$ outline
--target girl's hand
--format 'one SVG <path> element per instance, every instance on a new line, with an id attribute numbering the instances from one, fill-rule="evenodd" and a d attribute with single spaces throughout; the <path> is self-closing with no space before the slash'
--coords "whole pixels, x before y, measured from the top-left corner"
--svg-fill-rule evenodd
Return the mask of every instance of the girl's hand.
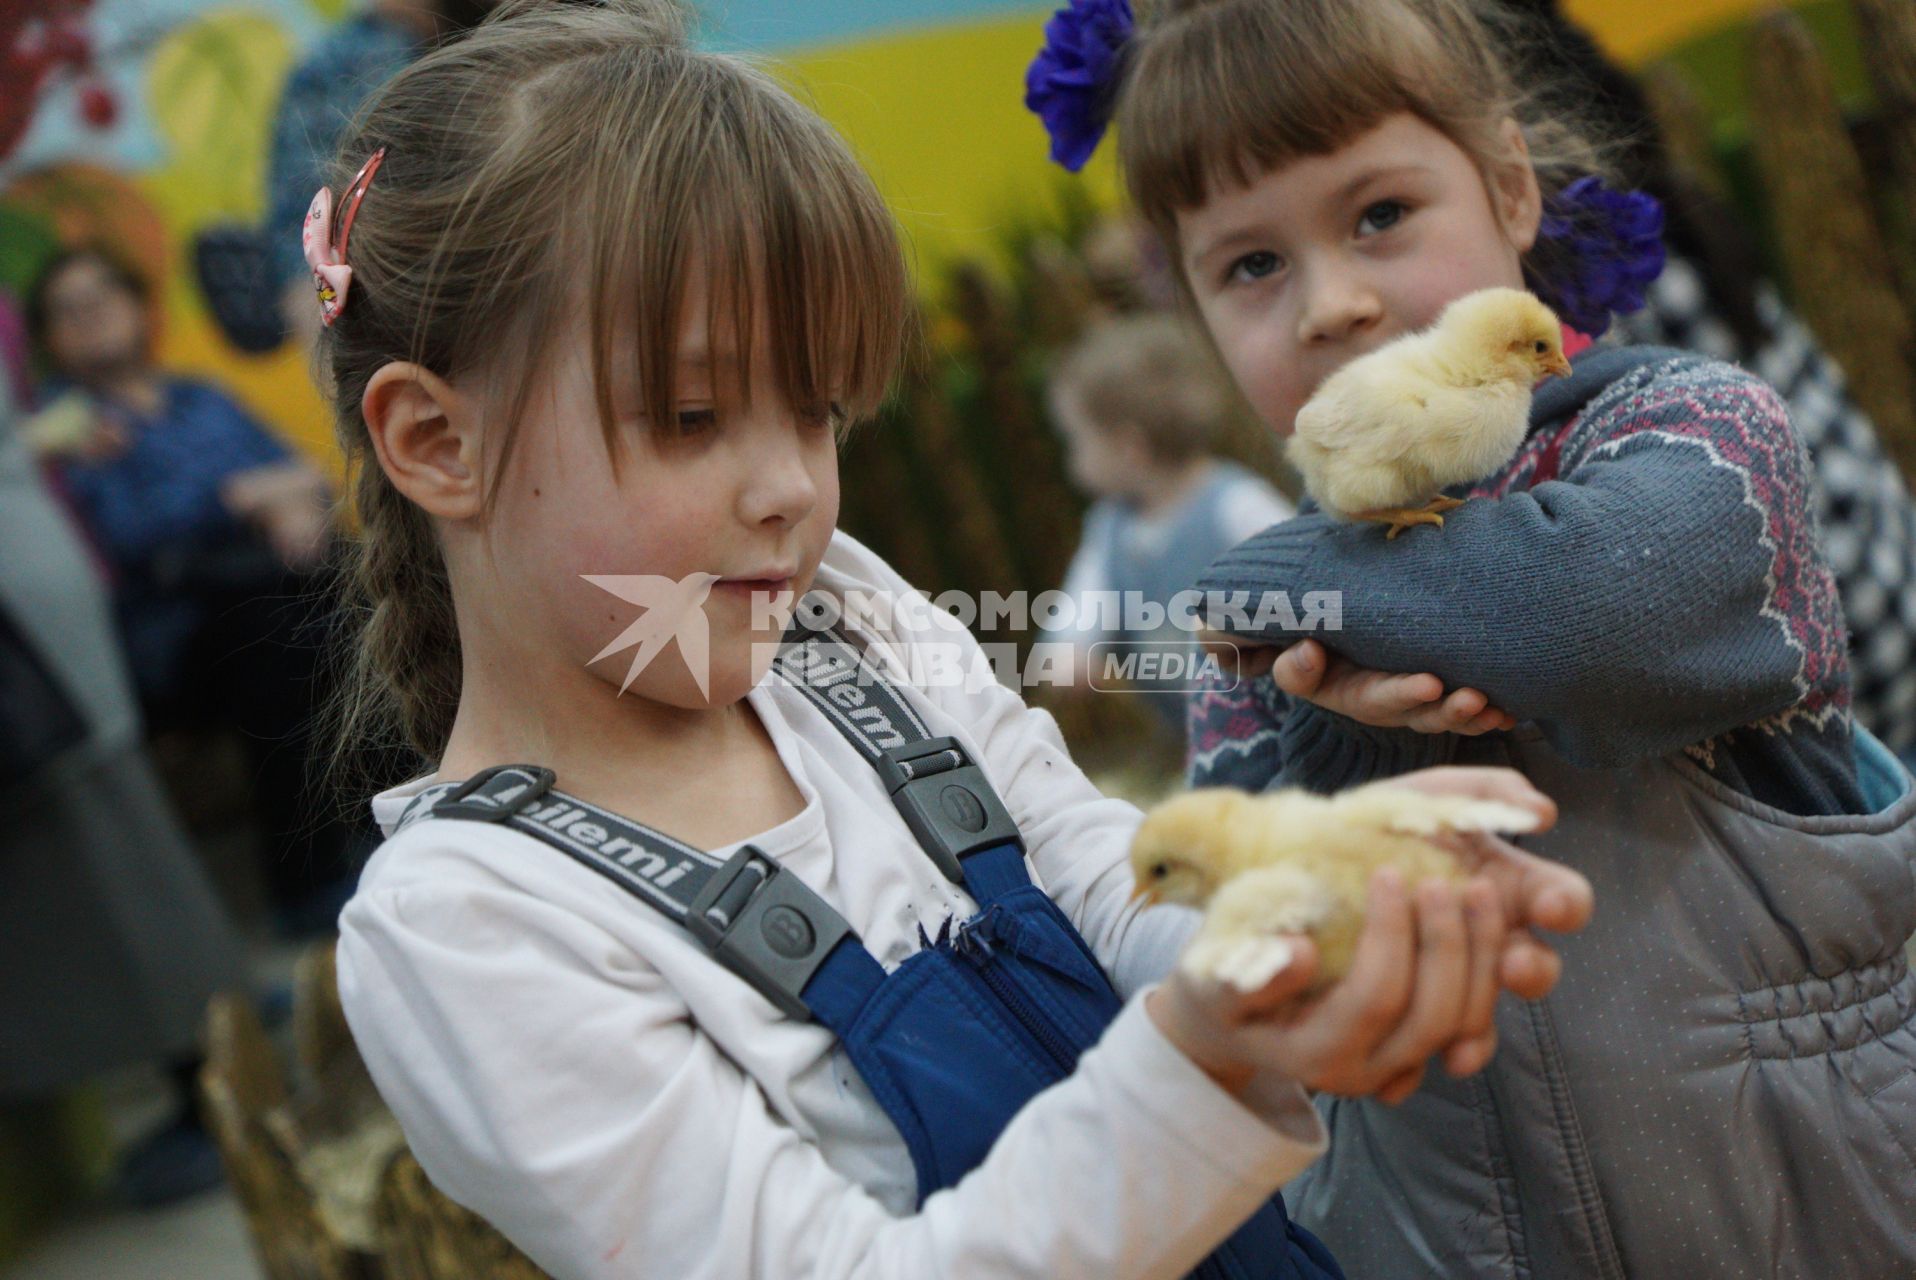
<path id="1" fill-rule="evenodd" d="M 94 431 L 75 449 L 75 456 L 87 462 L 107 462 L 119 457 L 128 451 L 132 443 L 132 437 L 122 423 L 115 417 L 103 414 Z"/>
<path id="2" fill-rule="evenodd" d="M 1409 890 L 1395 871 L 1382 871 L 1372 882 L 1366 925 L 1347 976 L 1317 996 L 1300 998 L 1315 968 L 1315 950 L 1301 938 L 1292 962 L 1259 992 L 1247 994 L 1176 972 L 1150 996 L 1146 1009 L 1166 1036 L 1225 1088 L 1238 1093 L 1260 1072 L 1276 1071 L 1313 1090 L 1352 1096 L 1374 1095 L 1394 1105 L 1416 1090 L 1430 1057 L 1457 1044 L 1476 1045 L 1468 1057 L 1450 1060 L 1451 1070 L 1477 1071 L 1489 1060 L 1483 1046 L 1494 1008 L 1505 930 L 1495 888 L 1476 878 L 1461 889 L 1435 881 Z"/>
<path id="3" fill-rule="evenodd" d="M 1573 932 L 1585 927 L 1594 911 L 1594 895 L 1588 880 L 1567 866 L 1528 853 L 1492 835 L 1459 835 L 1446 843 L 1477 879 L 1487 882 L 1494 893 L 1505 934 L 1497 969 L 1497 984 L 1524 999 L 1540 999 L 1554 988 L 1562 970 L 1556 951 L 1538 939 L 1532 931 Z M 1441 767 L 1404 774 L 1391 782 L 1436 794 L 1461 795 L 1508 804 L 1534 812 L 1539 820 L 1538 833 L 1555 826 L 1557 805 L 1512 769 L 1482 767 Z M 1494 1030 L 1486 1020 L 1479 1035 L 1461 1041 L 1446 1051 L 1446 1067 L 1455 1075 L 1471 1074 L 1488 1061 L 1495 1048 Z"/>
<path id="4" fill-rule="evenodd" d="M 1283 649 L 1208 630 L 1199 636 L 1200 644 L 1222 660 L 1228 651 L 1245 681 L 1270 674 L 1283 692 L 1372 727 L 1404 727 L 1426 733 L 1455 733 L 1471 736 L 1515 727 L 1515 717 L 1490 706 L 1486 696 L 1473 689 L 1458 689 L 1445 696 L 1443 682 L 1433 674 L 1395 674 L 1365 669 L 1329 652 L 1316 640 L 1302 640 Z"/>
<path id="5" fill-rule="evenodd" d="M 1316 640 L 1303 640 L 1274 655 L 1271 672 L 1279 688 L 1287 694 L 1373 727 L 1402 727 L 1429 734 L 1450 733 L 1472 736 L 1516 726 L 1515 718 L 1493 706 L 1482 692 L 1464 687 L 1446 694 L 1442 680 L 1434 674 L 1395 674 L 1362 668 L 1332 653 Z"/>
<path id="6" fill-rule="evenodd" d="M 1239 1088 L 1259 1069 L 1276 1068 L 1312 1088 L 1336 1093 L 1375 1094 L 1386 1102 L 1399 1102 L 1420 1084 L 1428 1056 L 1440 1052 L 1451 1075 L 1470 1075 L 1489 1063 L 1496 1045 L 1493 1015 L 1500 989 L 1535 1000 L 1552 990 L 1561 972 L 1559 957 L 1530 930 L 1574 931 L 1586 925 L 1595 906 L 1591 886 L 1579 873 L 1490 836 L 1457 837 L 1452 847 L 1473 875 L 1460 890 L 1436 883 L 1418 888 L 1414 907 L 1395 873 L 1383 872 L 1373 883 L 1366 925 L 1349 975 L 1310 1001 L 1297 1001 L 1315 969 L 1315 950 L 1298 939 L 1299 956 L 1263 990 L 1250 996 L 1176 975 L 1153 995 L 1152 1014 L 1166 1034 L 1225 1086 Z M 1509 769 L 1448 767 L 1406 774 L 1394 783 L 1430 792 L 1492 800 L 1530 810 L 1545 831 L 1557 820 L 1557 806 L 1519 774 Z"/>
<path id="7" fill-rule="evenodd" d="M 255 524 L 286 568 L 305 572 L 315 568 L 323 561 L 332 536 L 332 518 L 329 508 L 320 500 L 289 498 L 261 505 L 254 515 Z"/>

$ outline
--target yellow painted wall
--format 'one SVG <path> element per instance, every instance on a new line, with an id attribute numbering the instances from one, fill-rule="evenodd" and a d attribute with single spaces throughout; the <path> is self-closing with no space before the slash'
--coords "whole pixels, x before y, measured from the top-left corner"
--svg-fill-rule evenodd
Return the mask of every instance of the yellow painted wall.
<path id="1" fill-rule="evenodd" d="M 1009 215 L 1028 211 L 1069 179 L 1047 159 L 1048 140 L 1039 121 L 1022 107 L 1024 71 L 1041 39 L 1042 20 L 1019 17 L 877 38 L 831 49 L 795 54 L 781 61 L 780 74 L 853 141 L 926 264 L 946 255 L 991 250 L 993 233 Z M 1107 147 L 1084 175 L 1101 197 L 1116 198 L 1116 171 Z"/>
<path id="2" fill-rule="evenodd" d="M 1564 0 L 1564 11 L 1595 34 L 1624 61 L 1633 64 L 1645 61 L 1677 44 L 1707 32 L 1745 20 L 1762 11 L 1779 7 L 1777 0 Z"/>

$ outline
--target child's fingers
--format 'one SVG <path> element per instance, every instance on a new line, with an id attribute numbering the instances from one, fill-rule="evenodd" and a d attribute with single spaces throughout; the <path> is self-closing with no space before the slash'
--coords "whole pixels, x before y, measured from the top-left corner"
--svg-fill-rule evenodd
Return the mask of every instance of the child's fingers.
<path id="1" fill-rule="evenodd" d="M 1376 872 L 1370 883 L 1366 920 L 1348 973 L 1325 997 L 1321 1009 L 1330 1038 L 1351 1037 L 1360 1042 L 1354 1046 L 1355 1056 L 1364 1057 L 1399 1024 L 1411 998 L 1416 925 L 1410 899 L 1401 874 L 1392 868 Z"/>
<path id="2" fill-rule="evenodd" d="M 1488 699 L 1481 693 L 1472 689 L 1458 689 L 1445 696 L 1442 701 L 1419 712 L 1413 717 L 1412 726 L 1420 731 L 1429 733 L 1458 732 L 1488 708 Z"/>
<path id="3" fill-rule="evenodd" d="M 1529 853 L 1501 839 L 1482 837 L 1469 841 L 1470 850 L 1479 858 L 1478 869 L 1491 877 L 1503 896 L 1507 917 L 1513 924 L 1559 932 L 1574 932 L 1586 925 L 1594 909 L 1594 893 L 1589 881 L 1574 869 Z"/>
<path id="4" fill-rule="evenodd" d="M 1239 995 L 1234 1013 L 1236 1021 L 1245 1021 L 1268 1016 L 1287 1005 L 1305 992 L 1316 973 L 1318 957 L 1315 946 L 1307 936 L 1287 937 L 1293 952 L 1289 962 L 1258 991 Z"/>
<path id="5" fill-rule="evenodd" d="M 1478 736 L 1486 733 L 1506 730 L 1509 726 L 1510 718 L 1507 714 L 1494 708 L 1488 708 L 1455 732 L 1467 736 Z"/>
<path id="6" fill-rule="evenodd" d="M 1460 1057 L 1451 1051 L 1487 1037 L 1494 1046 L 1494 1011 L 1499 992 L 1498 970 L 1504 949 L 1506 933 L 1502 908 L 1493 886 L 1480 878 L 1471 880 L 1463 892 L 1463 906 L 1469 939 L 1469 975 L 1459 1023 L 1461 1033 L 1446 1053 L 1446 1064 L 1453 1074 L 1468 1074 L 1479 1067 L 1457 1070 L 1458 1063 L 1469 1061 L 1468 1055 Z"/>
<path id="7" fill-rule="evenodd" d="M 1419 1063 L 1385 1084 L 1375 1095 L 1381 1101 L 1389 1105 L 1396 1106 L 1412 1095 L 1421 1084 L 1425 1071 L 1425 1064 Z"/>
<path id="8" fill-rule="evenodd" d="M 1519 929 L 1511 934 L 1499 963 L 1499 982 L 1503 988 L 1526 1000 L 1540 1000 L 1553 989 L 1561 973 L 1561 959 L 1554 950 L 1523 931 Z"/>
<path id="9" fill-rule="evenodd" d="M 1362 705 L 1375 718 L 1381 720 L 1409 715 L 1443 697 L 1443 685 L 1439 678 L 1429 673 L 1397 674 L 1362 672 L 1366 678 L 1357 686 Z"/>
<path id="10" fill-rule="evenodd" d="M 1397 674 L 1374 671 L 1338 661 L 1334 663 L 1310 701 L 1365 724 L 1383 727 L 1404 726 L 1412 714 L 1443 697 L 1442 681 L 1430 673 Z"/>
<path id="11" fill-rule="evenodd" d="M 1537 818 L 1536 832 L 1546 831 L 1555 825 L 1558 815 L 1557 805 L 1521 774 L 1509 768 L 1488 766 L 1444 766 L 1406 773 L 1390 780 L 1390 785 L 1405 786 L 1431 794 L 1459 796 L 1494 801 L 1527 810 Z"/>
<path id="12" fill-rule="evenodd" d="M 1246 682 L 1261 677 L 1270 671 L 1280 651 L 1278 647 L 1222 632 L 1206 629 L 1198 633 L 1197 642 L 1204 651 L 1218 657 L 1222 661 L 1233 664 L 1241 680 Z"/>
<path id="13" fill-rule="evenodd" d="M 1453 733 L 1474 736 L 1503 727 L 1508 715 L 1499 709 L 1490 706 L 1488 697 L 1480 691 L 1466 688 L 1453 691 L 1438 704 L 1427 706 L 1413 713 L 1408 726 L 1424 733 Z"/>
<path id="14" fill-rule="evenodd" d="M 1262 644 L 1240 644 L 1238 656 L 1240 678 L 1245 681 L 1260 678 L 1271 672 L 1282 650 L 1277 646 Z"/>
<path id="15" fill-rule="evenodd" d="M 1454 1078 L 1466 1077 L 1484 1069 L 1494 1056 L 1497 1043 L 1497 1034 L 1494 1027 L 1482 1035 L 1458 1040 L 1444 1051 L 1443 1060 L 1446 1072 Z"/>
<path id="16" fill-rule="evenodd" d="M 1469 993 L 1469 933 L 1462 904 L 1456 890 L 1446 882 L 1432 881 L 1419 886 L 1416 897 L 1418 943 L 1412 993 L 1403 1019 L 1372 1055 L 1372 1067 L 1388 1078 L 1426 1060 L 1456 1037 Z"/>
<path id="17" fill-rule="evenodd" d="M 1303 640 L 1277 654 L 1271 667 L 1271 673 L 1279 688 L 1290 696 L 1309 700 L 1315 698 L 1328 670 L 1328 655 L 1321 644 L 1313 640 Z"/>
<path id="18" fill-rule="evenodd" d="M 1587 924 L 1594 910 L 1594 891 L 1586 878 L 1569 868 L 1540 859 L 1533 859 L 1538 865 L 1525 879 L 1529 889 L 1527 919 L 1531 925 L 1555 932 L 1575 932 Z M 1519 856 L 1531 858 L 1518 851 Z"/>
<path id="19" fill-rule="evenodd" d="M 1288 695 L 1312 702 L 1366 724 L 1388 727 L 1404 724 L 1404 716 L 1443 697 L 1443 682 L 1430 673 L 1398 674 L 1362 668 L 1333 656 L 1316 640 L 1304 640 L 1281 653 L 1271 671 L 1276 683 Z"/>

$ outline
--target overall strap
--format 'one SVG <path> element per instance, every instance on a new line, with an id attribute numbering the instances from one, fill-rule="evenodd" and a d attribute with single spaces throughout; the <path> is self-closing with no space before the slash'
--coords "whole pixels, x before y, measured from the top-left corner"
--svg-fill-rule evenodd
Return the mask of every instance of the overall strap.
<path id="1" fill-rule="evenodd" d="M 848 953 L 834 967 L 857 981 L 883 975 L 842 916 L 798 878 L 748 843 L 723 860 L 605 809 L 553 790 L 554 771 L 533 765 L 505 765 L 484 770 L 461 783 L 426 789 L 401 817 L 400 827 L 422 818 L 453 818 L 502 824 L 543 841 L 614 882 L 685 927 L 710 953 L 790 1016 L 802 1021 L 812 1016 L 800 993 L 837 949 Z"/>
<path id="2" fill-rule="evenodd" d="M 802 993 L 830 960 L 827 987 L 839 993 L 826 1004 L 851 1006 L 883 976 L 841 915 L 792 873 L 748 843 L 724 860 L 597 806 L 554 790 L 554 771 L 535 765 L 503 765 L 421 791 L 401 817 L 399 827 L 429 816 L 501 823 L 551 845 L 679 922 L 715 956 L 788 1015 L 803 1021 L 814 1014 Z M 1016 826 L 983 773 L 954 738 L 934 736 L 874 660 L 833 631 L 793 623 L 775 664 L 778 675 L 807 697 L 873 766 L 917 841 L 943 872 L 984 904 L 1028 881 Z"/>
<path id="3" fill-rule="evenodd" d="M 773 672 L 807 698 L 875 768 L 899 812 L 924 851 L 952 882 L 966 886 L 980 902 L 994 897 L 998 875 L 990 876 L 994 893 L 966 883 L 965 860 L 972 855 L 1006 844 L 1021 856 L 1024 846 L 1017 827 L 987 778 L 957 740 L 948 736 L 934 737 L 900 691 L 883 667 L 893 664 L 879 651 L 861 651 L 835 630 L 808 627 L 796 618 L 787 632 Z"/>

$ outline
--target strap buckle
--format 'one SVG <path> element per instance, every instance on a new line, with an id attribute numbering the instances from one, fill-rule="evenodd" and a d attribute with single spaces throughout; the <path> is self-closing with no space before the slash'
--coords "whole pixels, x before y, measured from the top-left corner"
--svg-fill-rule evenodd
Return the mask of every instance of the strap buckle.
<path id="1" fill-rule="evenodd" d="M 495 765 L 474 774 L 432 806 L 432 815 L 496 823 L 505 822 L 550 792 L 556 781 L 556 772 L 540 765 Z M 523 774 L 527 780 L 519 786 L 492 785 L 508 773 Z"/>
<path id="2" fill-rule="evenodd" d="M 789 1016 L 802 1022 L 813 1017 L 800 994 L 839 941 L 852 933 L 846 921 L 797 877 L 751 845 L 742 846 L 711 878 L 693 901 L 684 922 L 689 932 L 718 959 Z"/>
<path id="3" fill-rule="evenodd" d="M 953 737 L 937 737 L 885 750 L 876 767 L 894 803 L 920 845 L 950 881 L 963 885 L 962 858 L 987 847 L 1008 843 L 1025 848 L 1017 827 L 987 778 Z"/>

